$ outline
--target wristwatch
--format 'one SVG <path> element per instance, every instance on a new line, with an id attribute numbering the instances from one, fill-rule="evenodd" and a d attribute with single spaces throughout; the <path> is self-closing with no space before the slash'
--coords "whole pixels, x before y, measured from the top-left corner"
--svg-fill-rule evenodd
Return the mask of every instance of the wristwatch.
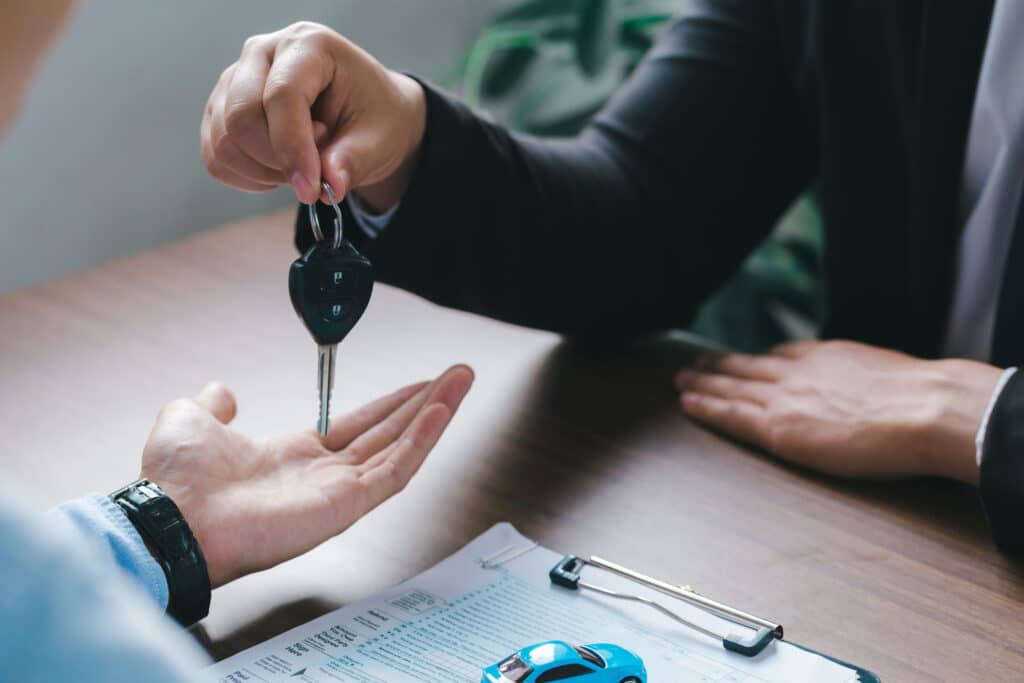
<path id="1" fill-rule="evenodd" d="M 208 615 L 211 596 L 211 585 L 205 560 L 198 543 L 178 507 L 164 491 L 151 481 L 141 479 L 115 492 L 110 497 L 125 513 L 165 572 L 169 591 L 167 613 L 187 628 Z"/>

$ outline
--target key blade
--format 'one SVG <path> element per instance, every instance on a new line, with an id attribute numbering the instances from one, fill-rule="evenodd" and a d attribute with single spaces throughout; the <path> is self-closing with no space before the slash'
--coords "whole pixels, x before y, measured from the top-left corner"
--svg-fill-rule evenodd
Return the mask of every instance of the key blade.
<path id="1" fill-rule="evenodd" d="M 336 345 L 323 345 L 318 347 L 318 385 L 320 400 L 320 409 L 317 427 L 320 437 L 326 437 L 329 429 L 331 393 L 333 389 Z"/>

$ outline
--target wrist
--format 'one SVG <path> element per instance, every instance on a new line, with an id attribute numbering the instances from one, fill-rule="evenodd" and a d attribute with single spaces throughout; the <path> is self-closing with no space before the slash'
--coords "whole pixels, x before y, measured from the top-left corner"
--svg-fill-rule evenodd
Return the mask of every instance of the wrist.
<path id="1" fill-rule="evenodd" d="M 932 362 L 939 371 L 937 384 L 925 399 L 931 403 L 925 437 L 921 442 L 925 449 L 925 473 L 977 485 L 980 475 L 976 439 L 1002 371 L 986 364 L 963 360 L 943 360 Z"/>
<path id="2" fill-rule="evenodd" d="M 111 494 L 110 499 L 120 507 L 139 534 L 149 551 L 166 575 L 169 597 L 167 612 L 183 625 L 188 626 L 204 618 L 209 610 L 211 586 L 205 559 L 197 541 L 178 507 L 164 491 L 148 480 L 141 479 Z"/>
<path id="3" fill-rule="evenodd" d="M 419 153 L 426 128 L 426 96 L 421 85 L 414 79 L 397 72 L 387 72 L 397 94 L 397 110 L 401 112 L 399 130 L 402 140 L 399 144 L 399 162 L 396 169 L 383 180 L 358 187 L 354 191 L 361 202 L 375 214 L 385 213 L 399 203 L 407 190 L 418 162 Z"/>

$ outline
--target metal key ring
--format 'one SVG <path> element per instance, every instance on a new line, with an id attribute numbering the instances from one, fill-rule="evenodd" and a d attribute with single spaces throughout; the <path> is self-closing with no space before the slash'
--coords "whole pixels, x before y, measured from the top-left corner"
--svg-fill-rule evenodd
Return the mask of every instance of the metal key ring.
<path id="1" fill-rule="evenodd" d="M 339 206 L 333 189 L 326 181 L 322 181 L 321 187 L 328 196 L 329 204 L 334 209 L 336 216 L 334 223 L 333 248 L 336 250 L 341 248 L 343 239 L 343 216 Z M 316 203 L 308 204 L 309 219 L 314 237 L 318 243 L 324 241 L 324 235 L 319 222 L 318 213 L 316 209 Z"/>

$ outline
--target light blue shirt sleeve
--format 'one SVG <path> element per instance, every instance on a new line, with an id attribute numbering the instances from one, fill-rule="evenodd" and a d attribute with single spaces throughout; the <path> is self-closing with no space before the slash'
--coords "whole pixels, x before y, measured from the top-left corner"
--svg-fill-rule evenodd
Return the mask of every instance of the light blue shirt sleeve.
<path id="1" fill-rule="evenodd" d="M 122 509 L 107 496 L 93 494 L 62 504 L 48 513 L 48 517 L 56 524 L 70 526 L 81 538 L 108 556 L 109 561 L 119 566 L 151 596 L 159 609 L 166 609 L 169 598 L 169 591 L 165 573 L 160 565 L 155 561 L 141 537 Z"/>
<path id="2" fill-rule="evenodd" d="M 139 542 L 102 500 L 92 497 L 70 503 L 47 515 L 30 514 L 30 504 L 20 505 L 8 496 L 0 496 L 0 680 L 39 683 L 46 681 L 77 681 L 83 683 L 132 683 L 142 680 L 152 683 L 196 683 L 203 680 L 202 668 L 210 662 L 191 637 L 162 613 L 160 598 L 167 590 L 153 583 L 152 569 L 140 556 Z"/>
<path id="3" fill-rule="evenodd" d="M 398 210 L 400 202 L 383 214 L 373 215 L 364 204 L 356 197 L 354 193 L 350 193 L 347 198 L 355 221 L 364 234 L 371 239 L 378 237 L 382 231 L 386 229 L 393 219 Z"/>

